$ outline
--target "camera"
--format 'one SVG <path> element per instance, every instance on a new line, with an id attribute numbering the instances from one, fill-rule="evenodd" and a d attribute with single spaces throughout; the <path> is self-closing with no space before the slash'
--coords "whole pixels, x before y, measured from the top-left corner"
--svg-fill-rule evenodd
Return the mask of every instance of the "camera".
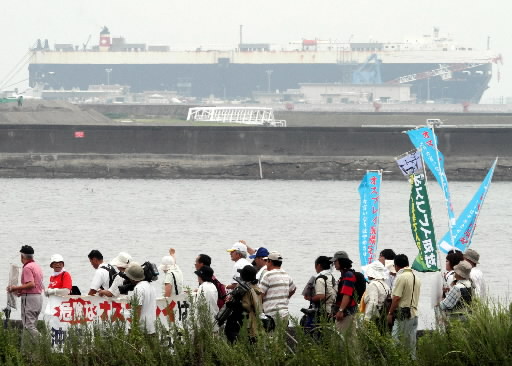
<path id="1" fill-rule="evenodd" d="M 158 279 L 159 272 L 157 266 L 153 263 L 147 261 L 141 265 L 144 271 L 144 281 L 150 282 L 155 281 Z M 129 292 L 134 290 L 135 285 L 128 277 L 124 272 L 120 272 L 116 274 L 124 279 L 123 285 L 118 286 L 120 294 L 125 295 Z"/>

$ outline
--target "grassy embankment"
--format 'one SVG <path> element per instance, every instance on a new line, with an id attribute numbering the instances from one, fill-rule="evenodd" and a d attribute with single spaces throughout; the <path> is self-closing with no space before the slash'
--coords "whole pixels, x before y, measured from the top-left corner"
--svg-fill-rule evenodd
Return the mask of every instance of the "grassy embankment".
<path id="1" fill-rule="evenodd" d="M 416 362 L 411 360 L 406 349 L 386 336 L 381 336 L 372 323 L 358 327 L 353 336 L 343 338 L 329 327 L 320 341 L 316 341 L 301 332 L 300 328 L 296 328 L 296 342 L 291 342 L 283 327 L 278 327 L 274 334 L 259 336 L 257 344 L 250 344 L 243 330 L 238 344 L 229 345 L 222 336 L 212 336 L 212 328 L 203 314 L 190 314 L 188 324 L 190 329 L 172 330 L 170 335 L 175 341 L 171 347 L 167 346 L 169 336 L 161 330 L 158 337 L 149 338 L 139 331 L 126 332 L 124 323 L 116 323 L 107 327 L 88 329 L 77 326 L 69 332 L 64 348 L 59 352 L 52 351 L 49 334 L 44 329 L 41 337 L 33 342 L 25 340 L 27 347 L 20 347 L 20 332 L 13 329 L 0 329 L 0 364 L 5 365 L 129 365 L 252 365 L 429 365 L 512 365 L 512 307 L 476 305 L 467 323 L 453 322 L 448 332 L 432 331 L 418 339 Z"/>

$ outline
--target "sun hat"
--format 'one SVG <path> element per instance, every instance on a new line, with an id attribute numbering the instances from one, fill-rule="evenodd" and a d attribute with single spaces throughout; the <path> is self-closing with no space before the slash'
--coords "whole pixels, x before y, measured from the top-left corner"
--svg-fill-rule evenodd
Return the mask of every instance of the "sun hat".
<path id="1" fill-rule="evenodd" d="M 480 256 L 478 252 L 472 249 L 467 249 L 465 253 L 463 254 L 464 258 L 476 264 L 479 264 L 479 260 Z"/>
<path id="2" fill-rule="evenodd" d="M 131 262 L 127 268 L 125 272 L 126 276 L 130 279 L 136 281 L 141 281 L 145 278 L 144 273 L 144 271 L 140 264 L 139 264 L 135 262 Z"/>
<path id="3" fill-rule="evenodd" d="M 267 258 L 269 259 L 267 260 L 282 261 L 283 259 L 283 258 L 280 253 L 276 251 L 271 251 L 273 252 L 270 252 Z"/>
<path id="4" fill-rule="evenodd" d="M 264 257 L 262 258 L 268 257 L 269 253 L 269 252 L 266 248 L 262 247 L 258 248 L 258 249 L 254 255 L 249 256 L 250 259 L 253 259 L 259 257 Z"/>
<path id="5" fill-rule="evenodd" d="M 214 271 L 211 267 L 204 265 L 206 266 L 203 266 L 199 269 L 193 272 L 196 274 L 196 275 L 205 281 L 211 281 L 213 277 Z"/>
<path id="6" fill-rule="evenodd" d="M 334 255 L 330 260 L 332 262 L 334 262 L 339 259 L 346 259 L 350 260 L 350 259 L 348 255 L 345 251 L 337 251 Z"/>
<path id="7" fill-rule="evenodd" d="M 161 263 L 159 266 L 159 270 L 162 271 L 167 271 L 171 269 L 175 269 L 176 267 L 175 261 L 174 257 L 170 256 L 165 256 L 163 257 L 162 258 Z"/>
<path id="8" fill-rule="evenodd" d="M 120 252 L 110 263 L 111 265 L 116 267 L 127 268 L 131 262 L 132 258 L 128 253 L 124 252 Z"/>
<path id="9" fill-rule="evenodd" d="M 51 256 L 50 261 L 50 267 L 51 267 L 53 263 L 57 262 L 64 262 L 64 258 L 59 254 L 55 254 Z"/>
<path id="10" fill-rule="evenodd" d="M 384 265 L 387 270 L 391 273 L 392 273 L 396 274 L 397 272 L 394 266 L 394 260 L 385 260 L 385 265 Z"/>
<path id="11" fill-rule="evenodd" d="M 384 272 L 384 265 L 379 261 L 375 261 L 366 266 L 365 275 L 369 278 L 377 279 L 382 279 L 382 280 L 386 278 L 386 276 Z"/>
<path id="12" fill-rule="evenodd" d="M 465 279 L 469 279 L 472 267 L 471 264 L 465 261 L 461 261 L 459 264 L 455 265 L 453 269 L 455 273 L 464 278 Z"/>
<path id="13" fill-rule="evenodd" d="M 25 254 L 34 254 L 34 250 L 31 246 L 27 245 L 23 245 L 20 250 L 20 253 Z"/>
<path id="14" fill-rule="evenodd" d="M 236 242 L 231 248 L 226 251 L 229 252 L 238 251 L 243 252 L 247 252 L 247 246 L 244 244 L 240 242 Z"/>

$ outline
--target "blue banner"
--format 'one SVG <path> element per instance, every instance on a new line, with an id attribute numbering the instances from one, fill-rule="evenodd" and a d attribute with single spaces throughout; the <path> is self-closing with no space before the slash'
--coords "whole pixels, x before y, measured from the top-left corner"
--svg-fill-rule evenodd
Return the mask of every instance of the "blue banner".
<path id="1" fill-rule="evenodd" d="M 362 180 L 358 190 L 360 195 L 360 219 L 359 242 L 361 266 L 365 266 L 373 262 L 378 259 L 377 251 L 378 235 L 380 193 L 380 189 L 382 177 L 380 171 L 368 171 Z"/>
<path id="2" fill-rule="evenodd" d="M 444 168 L 444 157 L 437 147 L 437 138 L 431 128 L 425 127 L 407 131 L 409 137 L 414 146 L 418 149 L 420 149 L 425 162 L 441 187 L 445 197 L 448 214 L 451 226 L 455 225 L 455 215 L 454 213 L 449 190 L 448 183 Z"/>
<path id="3" fill-rule="evenodd" d="M 476 226 L 476 222 L 489 188 L 497 161 L 497 158 L 487 175 L 477 191 L 457 220 L 455 225 L 452 230 L 454 238 L 454 245 L 452 246 L 451 241 L 450 232 L 444 235 L 439 245 L 440 250 L 444 253 L 446 253 L 454 248 L 464 252 L 469 248 L 474 231 Z"/>

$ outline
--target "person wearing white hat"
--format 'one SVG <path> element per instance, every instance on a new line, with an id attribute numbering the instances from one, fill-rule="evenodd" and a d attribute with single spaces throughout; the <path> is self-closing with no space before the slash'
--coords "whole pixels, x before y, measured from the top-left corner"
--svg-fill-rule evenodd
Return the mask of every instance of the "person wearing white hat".
<path id="1" fill-rule="evenodd" d="M 370 320 L 374 319 L 378 321 L 377 325 L 380 329 L 381 325 L 385 326 L 387 312 L 385 308 L 386 302 L 390 298 L 391 290 L 386 281 L 385 268 L 379 260 L 367 265 L 365 274 L 370 281 L 362 298 L 362 302 L 364 303 L 364 320 Z"/>
<path id="2" fill-rule="evenodd" d="M 118 271 L 119 271 L 117 275 L 115 276 L 111 286 L 107 289 L 102 289 L 98 291 L 98 296 L 116 297 L 121 296 L 120 292 L 119 287 L 123 285 L 125 279 L 118 274 L 121 272 L 125 272 L 126 269 L 132 261 L 132 256 L 125 252 L 120 252 L 110 263 L 111 266 L 116 267 Z"/>
<path id="3" fill-rule="evenodd" d="M 72 286 L 72 278 L 70 274 L 66 270 L 64 267 L 64 260 L 61 254 L 55 254 L 51 256 L 50 263 L 50 267 L 54 271 L 50 278 L 48 289 L 45 290 L 45 296 L 56 295 L 67 295 L 71 292 Z M 57 291 L 60 289 L 62 291 Z"/>
<path id="4" fill-rule="evenodd" d="M 240 274 L 237 269 L 243 269 L 247 265 L 252 265 L 247 259 L 247 250 L 248 252 L 247 245 L 240 241 L 234 244 L 231 248 L 226 251 L 230 253 L 231 261 L 235 262 L 233 266 L 231 279 L 231 284 L 226 286 L 226 289 L 233 289 L 239 284 L 233 278 L 240 278 Z"/>
<path id="5" fill-rule="evenodd" d="M 162 294 L 162 296 L 167 297 L 174 295 L 178 295 L 182 293 L 183 289 L 183 274 L 181 270 L 177 264 L 176 264 L 174 256 L 170 255 L 168 256 L 164 256 L 161 261 L 161 266 L 160 264 L 159 269 L 164 275 Z"/>

